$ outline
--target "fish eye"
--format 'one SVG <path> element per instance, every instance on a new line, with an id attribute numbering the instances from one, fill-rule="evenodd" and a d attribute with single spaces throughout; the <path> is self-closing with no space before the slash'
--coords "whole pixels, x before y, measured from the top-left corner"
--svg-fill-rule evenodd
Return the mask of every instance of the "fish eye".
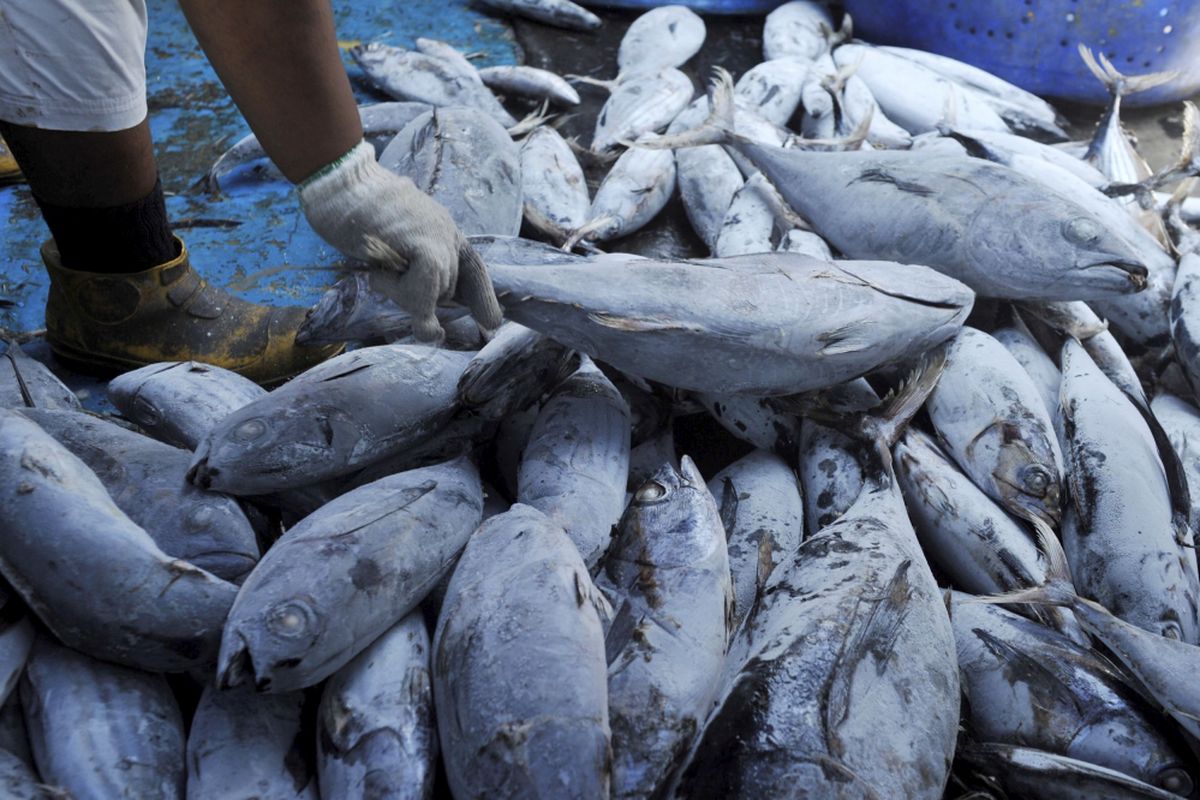
<path id="1" fill-rule="evenodd" d="M 667 487 L 657 481 L 649 480 L 639 488 L 635 496 L 635 501 L 644 503 L 657 501 L 665 497 L 668 493 Z"/>
<path id="2" fill-rule="evenodd" d="M 193 531 L 198 531 L 208 527 L 212 524 L 214 513 L 214 509 L 208 505 L 202 505 L 195 508 L 185 519 L 185 526 Z"/>
<path id="3" fill-rule="evenodd" d="M 1156 782 L 1159 787 L 1171 793 L 1183 796 L 1189 796 L 1195 787 L 1190 776 L 1184 769 L 1177 767 L 1169 767 L 1158 774 Z"/>
<path id="4" fill-rule="evenodd" d="M 1094 243 L 1101 237 L 1101 227 L 1096 221 L 1082 217 L 1077 217 L 1066 221 L 1063 225 L 1063 235 L 1070 241 L 1078 245 L 1089 245 Z"/>
<path id="5" fill-rule="evenodd" d="M 257 417 L 246 421 L 237 426 L 233 432 L 233 437 L 239 441 L 248 442 L 252 441 L 261 437 L 266 433 L 267 429 L 265 422 Z"/>
<path id="6" fill-rule="evenodd" d="M 1182 631 L 1181 626 L 1176 622 L 1175 621 L 1164 622 L 1159 634 L 1165 638 L 1182 641 Z"/>
<path id="7" fill-rule="evenodd" d="M 266 623 L 269 630 L 279 636 L 286 638 L 297 638 L 306 634 L 316 625 L 316 614 L 307 604 L 297 600 L 287 600 L 276 605 L 268 613 Z"/>
<path id="8" fill-rule="evenodd" d="M 1051 476 L 1044 468 L 1037 466 L 1032 466 L 1026 469 L 1022 477 L 1022 482 L 1026 491 L 1032 495 L 1038 497 L 1044 497 L 1050 487 L 1051 481 Z"/>

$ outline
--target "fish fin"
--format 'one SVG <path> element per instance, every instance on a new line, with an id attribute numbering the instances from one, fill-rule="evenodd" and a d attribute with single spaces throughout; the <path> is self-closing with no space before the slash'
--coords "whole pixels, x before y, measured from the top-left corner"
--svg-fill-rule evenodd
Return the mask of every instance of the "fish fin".
<path id="1" fill-rule="evenodd" d="M 995 149 L 988 146 L 978 139 L 958 131 L 949 125 L 939 126 L 939 132 L 944 136 L 960 143 L 966 150 L 969 156 L 1003 164 L 1007 163 L 1001 153 Z"/>
<path id="2" fill-rule="evenodd" d="M 1028 654 L 981 628 L 973 628 L 972 632 L 988 652 L 1011 667 L 1030 676 L 1036 676 L 1040 684 L 1052 690 L 1059 701 L 1078 710 L 1082 710 L 1080 702 L 1071 689 L 1054 671 L 1050 669 L 1039 659 Z"/>
<path id="3" fill-rule="evenodd" d="M 563 76 L 565 80 L 574 83 L 579 83 L 604 89 L 610 92 L 614 91 L 619 81 L 617 80 L 604 80 L 576 74 L 567 74 Z"/>
<path id="4" fill-rule="evenodd" d="M 889 458 L 885 461 L 890 467 L 890 450 L 936 386 L 947 364 L 947 346 L 942 345 L 926 353 L 908 376 L 881 400 L 881 412 L 872 427 L 876 432 L 875 440 L 881 444 L 889 454 Z"/>
<path id="5" fill-rule="evenodd" d="M 942 122 L 949 127 L 953 127 L 957 125 L 958 113 L 958 99 L 955 85 L 950 82 L 943 110 Z"/>
<path id="6" fill-rule="evenodd" d="M 1152 89 L 1167 83 L 1179 77 L 1178 71 L 1167 71 L 1134 76 L 1124 75 L 1115 68 L 1103 52 L 1095 53 L 1081 41 L 1078 46 L 1079 53 L 1085 64 L 1095 77 L 1104 84 L 1112 95 L 1122 97 Z"/>
<path id="7" fill-rule="evenodd" d="M 589 320 L 604 327 L 623 331 L 634 332 L 676 331 L 680 330 L 693 331 L 699 329 L 695 326 L 670 320 L 661 320 L 649 318 L 638 318 L 600 312 L 588 313 Z"/>
<path id="8" fill-rule="evenodd" d="M 1116 183 L 1103 187 L 1104 193 L 1110 197 L 1118 197 L 1126 195 L 1134 195 L 1144 209 L 1150 209 L 1154 207 L 1155 200 L 1153 192 L 1166 184 L 1177 181 L 1189 182 L 1187 192 L 1191 190 L 1191 180 L 1200 176 L 1200 111 L 1192 101 L 1184 101 L 1184 128 L 1178 161 L 1143 181 L 1135 183 Z M 1169 227 L 1173 221 L 1169 217 L 1168 209 L 1163 209 L 1164 223 Z"/>
<path id="9" fill-rule="evenodd" d="M 545 100 L 540 106 L 518 122 L 515 126 L 507 129 L 512 138 L 516 139 L 529 133 L 551 120 L 555 115 L 548 113 L 549 105 L 549 101 Z"/>
<path id="10" fill-rule="evenodd" d="M 900 191 L 926 196 L 933 195 L 937 193 L 933 188 L 917 182 L 905 179 L 895 175 L 886 168 L 881 166 L 875 166 L 862 171 L 851 183 L 863 182 L 884 183 L 892 184 Z"/>
<path id="11" fill-rule="evenodd" d="M 606 664 L 611 665 L 617 658 L 631 639 L 638 623 L 634 616 L 632 606 L 627 598 L 622 604 L 614 616 L 605 639 L 605 648 Z"/>
<path id="12" fill-rule="evenodd" d="M 1141 415 L 1152 436 L 1165 474 L 1172 511 L 1172 523 L 1175 533 L 1175 541 L 1180 547 L 1195 548 L 1194 533 L 1190 527 L 1191 499 L 1186 470 L 1178 453 L 1171 444 L 1169 437 L 1159 421 L 1148 406 L 1139 398 L 1127 392 L 1126 397 Z"/>
<path id="13" fill-rule="evenodd" d="M 691 130 L 678 133 L 661 135 L 656 138 L 637 142 L 635 146 L 650 149 L 676 149 L 715 144 L 729 144 L 742 139 L 735 132 L 736 104 L 734 82 L 731 74 L 722 67 L 714 67 L 714 75 L 709 91 L 710 114 L 703 123 Z"/>
<path id="14" fill-rule="evenodd" d="M 862 52 L 854 63 L 847 65 L 836 70 L 834 74 L 824 76 L 819 83 L 826 90 L 836 95 L 841 95 L 844 91 L 846 82 L 858 72 L 866 57 L 866 53 Z"/>
<path id="15" fill-rule="evenodd" d="M 609 225 L 617 222 L 616 216 L 604 215 L 597 218 L 590 220 L 582 226 L 571 233 L 561 247 L 562 252 L 570 252 L 583 241 L 597 233 Z"/>
<path id="16" fill-rule="evenodd" d="M 894 648 L 907 613 L 907 606 L 913 590 L 907 574 L 913 562 L 907 559 L 898 565 L 881 597 L 858 602 L 870 602 L 872 606 L 866 619 L 859 624 L 841 652 L 836 670 L 832 676 L 826 694 L 826 735 L 836 737 L 835 731 L 846 719 L 850 710 L 850 695 L 854 677 L 862 660 L 871 652 L 875 657 L 877 673 L 882 671 Z"/>
<path id="17" fill-rule="evenodd" d="M 723 479 L 722 493 L 719 502 L 719 516 L 726 533 L 727 543 L 733 531 L 740 499 L 736 488 L 732 479 L 727 477 Z"/>
<path id="18" fill-rule="evenodd" d="M 775 543 L 773 534 L 768 531 L 763 531 L 759 539 L 756 566 L 756 594 L 761 592 L 765 586 L 774 567 L 774 560 L 773 556 Z"/>
<path id="19" fill-rule="evenodd" d="M 1060 541 L 1048 524 L 1038 519 L 1032 519 L 1031 523 L 1035 529 L 1039 546 L 1046 559 L 1046 581 L 1038 586 L 1024 588 L 1001 594 L 973 598 L 969 601 L 990 604 L 1025 604 L 1065 606 L 1070 607 L 1079 601 L 1070 573 L 1067 557 Z"/>
<path id="20" fill-rule="evenodd" d="M 6 348 L 2 356 L 10 362 L 23 404 L 27 407 L 34 408 L 36 404 L 25 380 L 18 362 L 28 358 L 15 342 L 5 340 Z"/>
<path id="21" fill-rule="evenodd" d="M 820 356 L 832 356 L 864 351 L 874 346 L 874 342 L 867 337 L 859 335 L 863 327 L 862 322 L 855 322 L 842 325 L 823 332 L 817 336 L 817 341 L 821 343 Z"/>

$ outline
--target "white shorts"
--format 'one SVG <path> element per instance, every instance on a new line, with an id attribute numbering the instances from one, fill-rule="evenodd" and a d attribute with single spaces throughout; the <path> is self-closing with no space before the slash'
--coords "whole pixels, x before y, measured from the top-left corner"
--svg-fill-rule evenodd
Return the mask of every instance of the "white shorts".
<path id="1" fill-rule="evenodd" d="M 136 126 L 147 116 L 145 55 L 147 16 L 145 0 L 0 0 L 0 120 L 18 125 L 64 131 L 120 131 Z"/>

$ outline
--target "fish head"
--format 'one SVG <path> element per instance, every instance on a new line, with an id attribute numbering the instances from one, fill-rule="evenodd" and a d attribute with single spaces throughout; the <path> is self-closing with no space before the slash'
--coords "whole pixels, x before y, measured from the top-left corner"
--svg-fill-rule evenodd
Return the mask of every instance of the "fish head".
<path id="1" fill-rule="evenodd" d="M 308 594 L 296 593 L 270 603 L 255 613 L 238 616 L 236 621 L 231 617 L 224 630 L 217 666 L 217 686 L 229 689 L 249 682 L 259 691 L 282 690 L 277 683 L 282 674 L 299 666 L 322 637 L 327 623 Z"/>
<path id="2" fill-rule="evenodd" d="M 1072 752 L 1108 753 L 1116 761 L 1109 766 L 1152 785 L 1183 797 L 1192 796 L 1196 787 L 1194 779 L 1179 751 L 1165 735 L 1150 724 L 1143 714 L 1122 713 L 1104 715 L 1081 726 L 1067 745 Z"/>
<path id="3" fill-rule="evenodd" d="M 237 583 L 254 568 L 259 556 L 256 534 L 246 515 L 232 498 L 188 487 L 184 492 L 177 509 L 178 528 L 185 538 L 187 551 L 179 554 L 181 558 L 222 579 Z"/>
<path id="4" fill-rule="evenodd" d="M 1038 519 L 1056 528 L 1061 516 L 1061 491 L 1062 477 L 1057 460 L 1048 443 L 1031 436 L 1024 436 L 1017 425 L 1000 424 L 992 427 L 986 435 L 995 437 L 996 457 L 992 474 L 1002 503 L 1010 513 L 1027 520 Z"/>
<path id="5" fill-rule="evenodd" d="M 643 567 L 666 568 L 687 566 L 708 558 L 718 546 L 724 546 L 724 534 L 716 504 L 703 478 L 690 458 L 684 456 L 678 469 L 672 464 L 665 464 L 638 488 L 621 522 L 617 548 L 620 559 Z"/>
<path id="6" fill-rule="evenodd" d="M 971 239 L 976 248 L 1032 264 L 1044 264 L 1056 273 L 1066 271 L 1077 291 L 1068 299 L 1081 299 L 1139 292 L 1147 286 L 1149 272 L 1148 267 L 1132 246 L 1104 225 L 1102 221 L 1078 206 L 1057 195 L 1037 198 L 1010 199 L 1013 206 L 1021 211 L 1018 224 L 1010 214 L 984 212 L 976 216 L 971 225 Z"/>
<path id="7" fill-rule="evenodd" d="M 324 477 L 329 466 L 348 463 L 361 437 L 359 430 L 343 409 L 325 406 L 308 406 L 302 414 L 285 404 L 277 404 L 273 409 L 254 403 L 237 412 L 218 426 L 196 451 L 188 476 L 190 481 L 201 488 L 243 495 L 263 494 L 316 483 Z"/>

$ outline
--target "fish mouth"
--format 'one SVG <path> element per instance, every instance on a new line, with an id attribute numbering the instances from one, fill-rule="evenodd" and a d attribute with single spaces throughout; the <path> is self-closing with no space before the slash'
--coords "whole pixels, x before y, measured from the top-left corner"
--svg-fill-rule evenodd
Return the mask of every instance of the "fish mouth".
<path id="1" fill-rule="evenodd" d="M 188 560 L 194 565 L 217 577 L 239 586 L 258 563 L 258 557 L 248 553 L 237 551 L 214 550 L 198 554 Z"/>
<path id="2" fill-rule="evenodd" d="M 1144 263 L 1133 260 L 1112 258 L 1086 265 L 1084 269 L 1092 269 L 1105 268 L 1123 273 L 1124 277 L 1133 288 L 1133 292 L 1140 292 L 1147 286 L 1149 273 L 1148 267 Z"/>
<path id="3" fill-rule="evenodd" d="M 218 688 L 229 689 L 237 687 L 255 678 L 253 661 L 247 640 L 239 630 L 228 631 L 222 644 L 218 659 L 216 681 Z"/>

